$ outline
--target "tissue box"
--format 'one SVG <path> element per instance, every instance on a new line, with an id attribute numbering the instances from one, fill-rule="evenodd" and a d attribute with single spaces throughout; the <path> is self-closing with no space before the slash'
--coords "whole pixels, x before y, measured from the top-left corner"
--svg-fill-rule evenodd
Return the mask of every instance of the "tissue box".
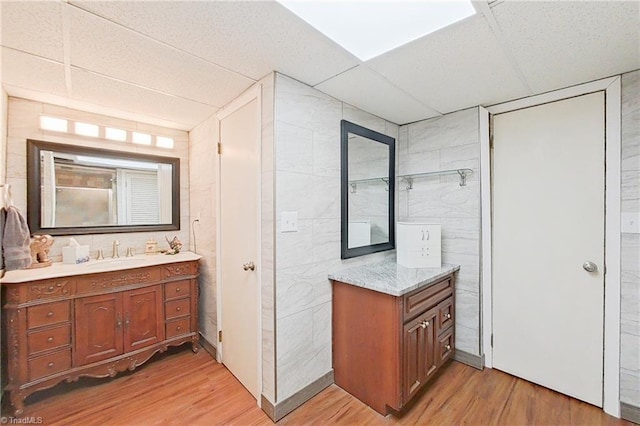
<path id="1" fill-rule="evenodd" d="M 77 264 L 81 263 L 88 262 L 90 258 L 89 255 L 89 245 L 84 245 L 82 246 L 74 246 L 62 247 L 62 256 L 64 264 Z"/>

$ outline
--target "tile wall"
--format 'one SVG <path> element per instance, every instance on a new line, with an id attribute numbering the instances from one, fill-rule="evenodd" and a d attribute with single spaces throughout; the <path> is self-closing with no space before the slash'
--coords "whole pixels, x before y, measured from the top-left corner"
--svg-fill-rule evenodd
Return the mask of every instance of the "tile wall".
<path id="1" fill-rule="evenodd" d="M 97 250 L 102 249 L 106 255 L 111 253 L 113 240 L 119 240 L 122 254 L 130 246 L 138 253 L 144 253 L 145 243 L 151 236 L 159 242 L 159 247 L 169 248 L 164 236 L 171 238 L 176 234 L 185 246 L 189 246 L 189 181 L 188 136 L 187 132 L 104 116 L 19 98 L 8 98 L 8 117 L 6 153 L 6 182 L 11 185 L 14 204 L 25 216 L 27 211 L 26 184 L 27 179 L 26 166 L 26 140 L 30 139 L 129 152 L 134 152 L 180 158 L 180 193 L 181 229 L 176 231 L 100 234 L 74 236 L 81 245 L 86 244 L 90 246 L 91 257 L 95 257 Z M 39 128 L 39 114 L 46 114 L 103 125 L 107 125 L 172 137 L 175 142 L 175 148 L 170 150 L 111 141 L 97 138 L 80 137 L 63 133 L 44 131 Z M 61 247 L 68 244 L 69 236 L 57 236 L 49 253 L 53 261 L 61 261 Z"/>
<path id="2" fill-rule="evenodd" d="M 282 401 L 332 370 L 331 320 L 331 286 L 326 274 L 339 269 L 392 256 L 393 252 L 380 253 L 344 261 L 340 260 L 340 120 L 344 119 L 398 139 L 398 126 L 353 107 L 310 87 L 277 73 L 275 89 L 275 254 L 276 361 L 277 401 Z M 283 211 L 296 211 L 298 215 L 298 232 L 280 233 L 278 219 Z"/>
<path id="3" fill-rule="evenodd" d="M 468 168 L 474 170 L 466 179 L 466 186 L 459 186 L 460 179 L 457 173 L 415 178 L 411 189 L 407 189 L 407 182 L 400 180 L 398 184 L 398 221 L 437 223 L 442 224 L 442 262 L 461 265 L 456 282 L 456 348 L 473 355 L 480 355 L 480 177 L 479 169 L 480 157 L 478 108 L 471 108 L 442 116 L 401 126 L 399 136 L 399 176 L 460 168 Z"/>
<path id="4" fill-rule="evenodd" d="M 640 408 L 640 234 L 621 233 L 621 348 L 620 395 L 621 401 Z M 621 211 L 640 214 L 640 70 L 622 75 L 622 116 L 621 131 L 622 135 L 621 178 Z"/>

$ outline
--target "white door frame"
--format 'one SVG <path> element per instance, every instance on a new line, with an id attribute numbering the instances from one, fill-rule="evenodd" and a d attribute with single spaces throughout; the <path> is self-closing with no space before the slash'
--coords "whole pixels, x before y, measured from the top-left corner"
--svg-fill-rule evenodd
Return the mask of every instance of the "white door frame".
<path id="1" fill-rule="evenodd" d="M 262 326 L 261 293 L 262 284 L 261 279 L 262 256 L 261 249 L 261 230 L 261 173 L 262 165 L 260 160 L 260 165 L 256 171 L 256 178 L 258 191 L 256 195 L 258 199 L 256 220 L 257 224 L 257 246 L 256 279 L 257 303 L 258 333 L 257 372 L 258 376 L 257 381 L 258 389 L 256 389 L 257 405 L 261 407 L 262 381 Z M 215 125 L 216 138 L 213 148 L 217 151 L 217 143 L 221 143 L 221 121 L 253 100 L 257 100 L 257 135 L 255 148 L 261 160 L 262 136 L 261 118 L 262 114 L 261 104 L 262 85 L 257 83 L 224 107 L 216 114 Z M 223 329 L 222 319 L 221 258 L 221 184 L 221 154 L 216 154 L 218 170 L 217 176 L 216 207 L 216 271 L 217 315 L 217 334 Z M 223 342 L 217 342 L 216 353 L 218 362 L 222 362 Z"/>
<path id="2" fill-rule="evenodd" d="M 604 338 L 604 365 L 603 410 L 610 415 L 620 417 L 619 379 L 620 369 L 620 289 L 621 285 L 620 248 L 620 223 L 621 117 L 621 88 L 620 77 L 616 76 L 485 108 L 479 107 L 481 162 L 481 207 L 482 297 L 482 337 L 481 344 L 485 357 L 485 367 L 492 368 L 492 350 L 491 346 L 492 322 L 492 230 L 491 169 L 489 140 L 490 134 L 489 124 L 490 114 L 498 114 L 600 91 L 605 91 L 605 141 L 606 146 L 605 159 L 606 172 L 605 183 L 605 215 Z"/>

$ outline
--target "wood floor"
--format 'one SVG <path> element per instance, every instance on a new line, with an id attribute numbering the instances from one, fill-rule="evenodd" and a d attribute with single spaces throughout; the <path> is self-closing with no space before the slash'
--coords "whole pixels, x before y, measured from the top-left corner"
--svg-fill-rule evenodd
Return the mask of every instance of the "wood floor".
<path id="1" fill-rule="evenodd" d="M 134 372 L 122 374 L 112 379 L 102 380 L 85 378 L 71 384 L 65 383 L 33 395 L 27 399 L 23 418 L 46 425 L 227 425 L 268 425 L 272 423 L 258 407 L 251 396 L 224 366 L 215 362 L 204 350 L 194 355 L 187 346 L 158 356 Z M 607 415 L 597 408 L 495 370 L 480 371 L 453 361 L 417 399 L 404 414 L 384 418 L 333 384 L 279 422 L 283 425 L 331 424 L 352 425 L 424 424 L 433 425 L 632 425 Z M 4 406 L 2 423 L 17 423 L 19 419 L 11 419 L 9 408 Z"/>

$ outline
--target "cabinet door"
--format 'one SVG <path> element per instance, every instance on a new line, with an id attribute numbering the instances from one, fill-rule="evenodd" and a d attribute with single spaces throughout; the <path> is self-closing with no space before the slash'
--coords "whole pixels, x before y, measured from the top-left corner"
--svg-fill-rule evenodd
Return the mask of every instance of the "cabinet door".
<path id="1" fill-rule="evenodd" d="M 126 353 L 164 340 L 164 325 L 162 287 L 160 285 L 128 291 L 124 293 L 125 328 L 124 331 L 124 349 Z"/>
<path id="2" fill-rule="evenodd" d="M 123 354 L 123 337 L 122 333 L 123 311 L 122 294 L 118 293 L 82 298 L 75 301 L 75 327 L 76 333 L 74 357 L 74 365 L 78 366 L 87 364 Z"/>
<path id="3" fill-rule="evenodd" d="M 424 335 L 423 340 L 424 347 L 423 352 L 424 356 L 422 359 L 422 368 L 421 375 L 423 382 L 426 382 L 436 371 L 439 366 L 436 352 L 437 338 L 437 330 L 438 308 L 431 310 L 420 317 L 424 320 L 425 327 L 422 331 L 423 335 Z"/>
<path id="4" fill-rule="evenodd" d="M 403 401 L 406 403 L 437 370 L 437 364 L 435 348 L 436 342 L 436 328 L 437 310 L 433 309 L 408 322 L 404 326 L 403 365 Z"/>

